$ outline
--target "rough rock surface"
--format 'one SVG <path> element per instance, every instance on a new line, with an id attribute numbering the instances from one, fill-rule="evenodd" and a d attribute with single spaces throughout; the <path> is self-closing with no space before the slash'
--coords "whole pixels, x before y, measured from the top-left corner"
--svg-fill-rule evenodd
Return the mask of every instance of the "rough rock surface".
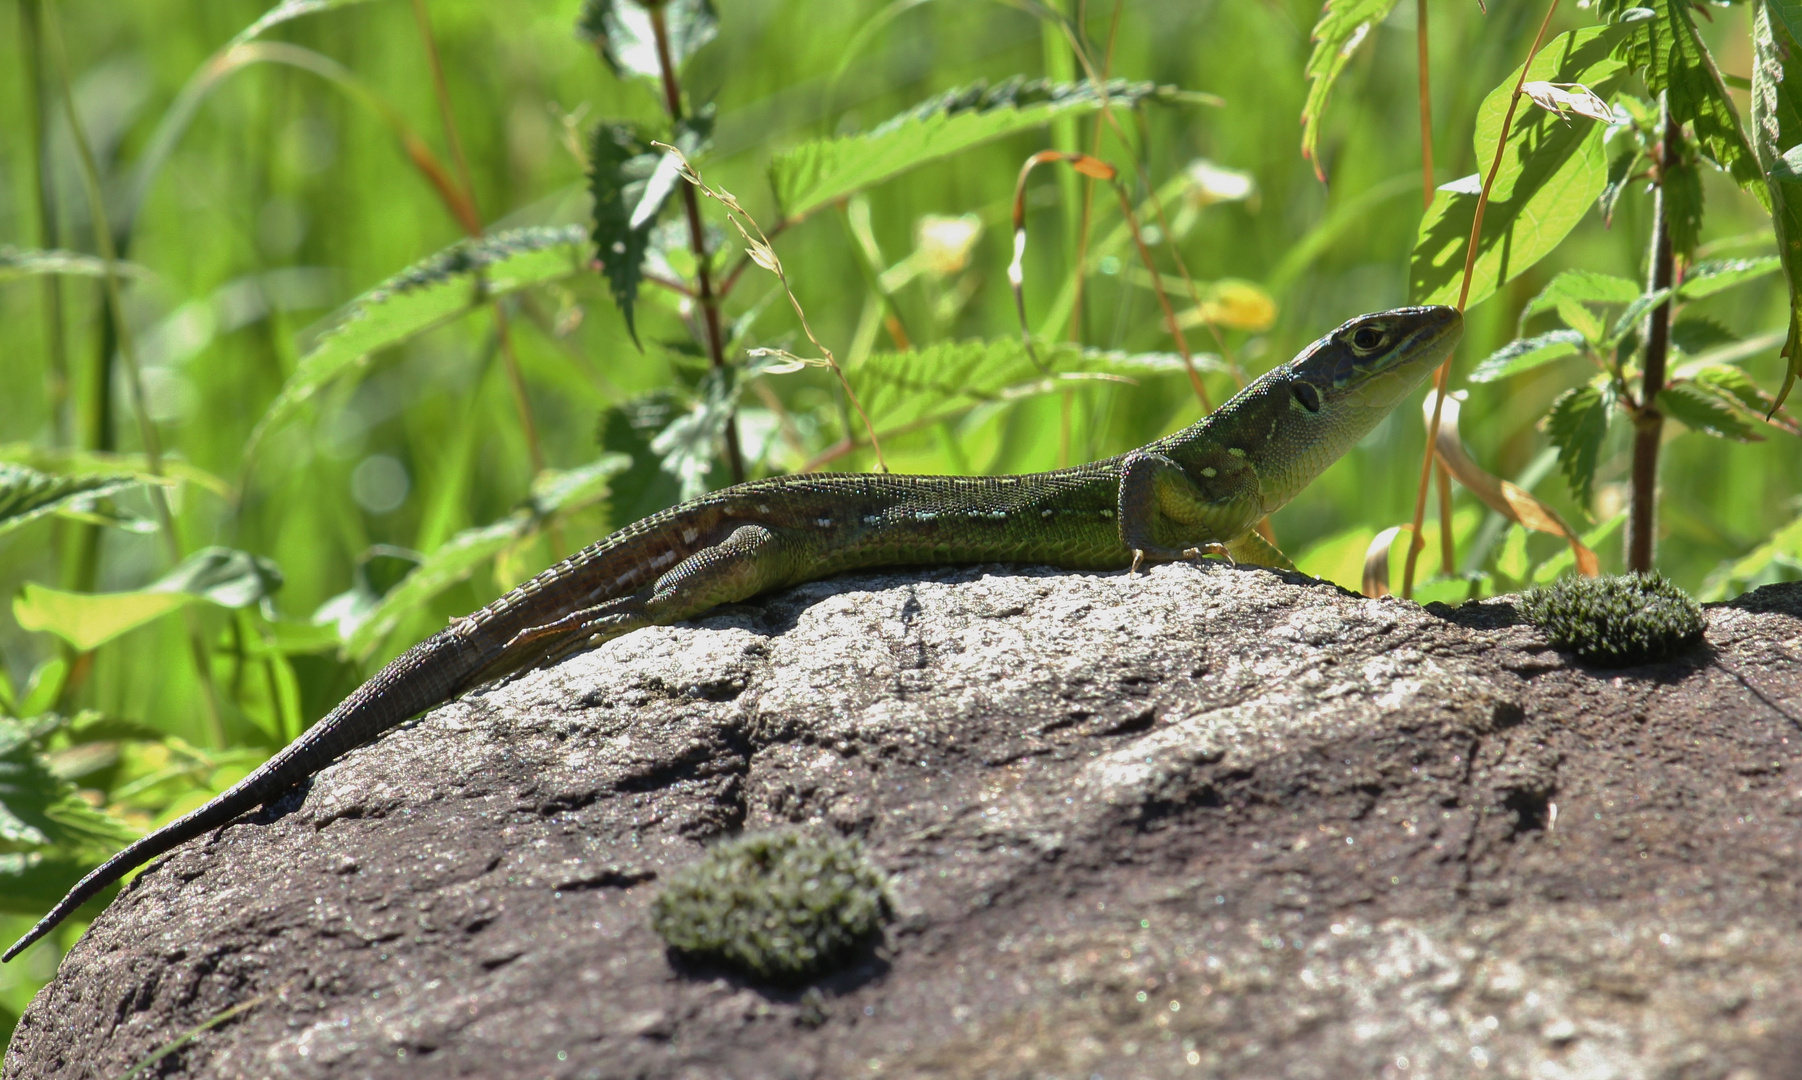
<path id="1" fill-rule="evenodd" d="M 1711 611 L 1707 645 L 1678 662 L 1617 672 L 1586 669 L 1548 650 L 1505 602 L 1428 610 L 1249 568 L 1167 566 L 1139 578 L 985 567 L 820 582 L 679 627 L 649 630 L 444 708 L 348 757 L 279 805 L 180 850 L 138 879 L 94 926 L 18 1026 L 6 1080 L 114 1077 L 228 1009 L 235 1012 L 145 1071 L 179 1077 L 1106 1077 L 1794 1080 L 1802 1075 L 1802 718 L 1802 586 L 1773 586 Z M 777 990 L 673 962 L 647 923 L 657 880 L 722 833 L 795 822 L 860 835 L 893 880 L 899 911 L 880 950 L 808 990 Z"/>

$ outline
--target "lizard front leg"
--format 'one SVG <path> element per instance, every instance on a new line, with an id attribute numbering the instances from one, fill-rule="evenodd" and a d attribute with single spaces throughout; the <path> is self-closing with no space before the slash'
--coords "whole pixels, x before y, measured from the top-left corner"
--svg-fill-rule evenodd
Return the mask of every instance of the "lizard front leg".
<path id="1" fill-rule="evenodd" d="M 1250 515 L 1257 504 L 1256 476 L 1246 468 L 1209 477 L 1209 490 L 1204 490 L 1180 464 L 1165 455 L 1140 451 L 1127 456 L 1122 464 L 1119 484 L 1118 518 L 1121 541 L 1133 555 L 1132 569 L 1135 573 L 1145 560 L 1170 561 L 1199 558 L 1202 554 L 1217 554 L 1233 560 L 1229 547 L 1249 528 Z"/>

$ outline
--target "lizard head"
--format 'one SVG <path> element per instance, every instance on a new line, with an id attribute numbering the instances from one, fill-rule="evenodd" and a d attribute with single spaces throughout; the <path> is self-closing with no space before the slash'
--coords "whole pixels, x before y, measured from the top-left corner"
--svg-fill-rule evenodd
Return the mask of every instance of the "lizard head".
<path id="1" fill-rule="evenodd" d="M 1361 437 L 1422 382 L 1428 373 L 1441 363 L 1461 337 L 1463 322 L 1458 310 L 1444 305 L 1402 308 L 1353 318 L 1311 345 L 1289 364 L 1286 380 L 1294 411 L 1336 426 L 1361 424 L 1353 441 Z"/>
<path id="2" fill-rule="evenodd" d="M 1266 514 L 1286 502 L 1371 431 L 1448 356 L 1462 334 L 1462 313 L 1449 306 L 1418 306 L 1355 317 L 1312 344 L 1297 357 L 1267 373 L 1221 411 L 1227 414 L 1237 403 L 1254 423 L 1239 423 L 1238 428 L 1267 428 L 1269 432 L 1254 459 Z M 1240 438 L 1253 440 L 1256 434 L 1248 430 Z"/>

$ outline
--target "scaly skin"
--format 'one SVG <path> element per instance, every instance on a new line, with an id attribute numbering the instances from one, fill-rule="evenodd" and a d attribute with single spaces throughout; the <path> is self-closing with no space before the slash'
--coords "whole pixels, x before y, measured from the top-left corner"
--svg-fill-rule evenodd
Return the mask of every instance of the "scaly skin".
<path id="1" fill-rule="evenodd" d="M 9 961 L 92 897 L 139 865 L 276 798 L 341 755 L 398 724 L 469 689 L 645 626 L 680 622 L 718 605 L 847 570 L 884 566 L 1019 562 L 1088 570 L 1118 569 L 1218 552 L 1240 561 L 1289 568 L 1289 561 L 1252 531 L 1259 519 L 1281 507 L 1388 415 L 1451 350 L 1463 330 L 1461 316 L 1451 307 L 1403 308 L 1354 319 L 1263 376 L 1196 425 L 1130 453 L 1084 466 L 1037 474 L 981 478 L 873 475 L 801 475 L 758 480 L 713 493 L 624 527 L 417 645 L 389 664 L 292 744 L 212 802 L 134 842 L 83 878 L 57 906 L 0 958 Z"/>

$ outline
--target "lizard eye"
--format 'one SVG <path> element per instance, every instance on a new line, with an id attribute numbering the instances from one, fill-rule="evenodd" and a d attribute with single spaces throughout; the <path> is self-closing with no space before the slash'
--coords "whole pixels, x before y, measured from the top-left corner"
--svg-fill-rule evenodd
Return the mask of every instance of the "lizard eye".
<path id="1" fill-rule="evenodd" d="M 1292 384 L 1291 391 L 1294 398 L 1305 409 L 1312 414 L 1318 412 L 1321 403 L 1319 394 L 1314 386 L 1306 382 L 1299 381 Z"/>
<path id="2" fill-rule="evenodd" d="M 1366 352 L 1373 351 L 1381 346 L 1387 336 L 1384 332 L 1374 327 L 1367 326 L 1358 328 L 1353 334 L 1350 342 L 1356 349 Z"/>

